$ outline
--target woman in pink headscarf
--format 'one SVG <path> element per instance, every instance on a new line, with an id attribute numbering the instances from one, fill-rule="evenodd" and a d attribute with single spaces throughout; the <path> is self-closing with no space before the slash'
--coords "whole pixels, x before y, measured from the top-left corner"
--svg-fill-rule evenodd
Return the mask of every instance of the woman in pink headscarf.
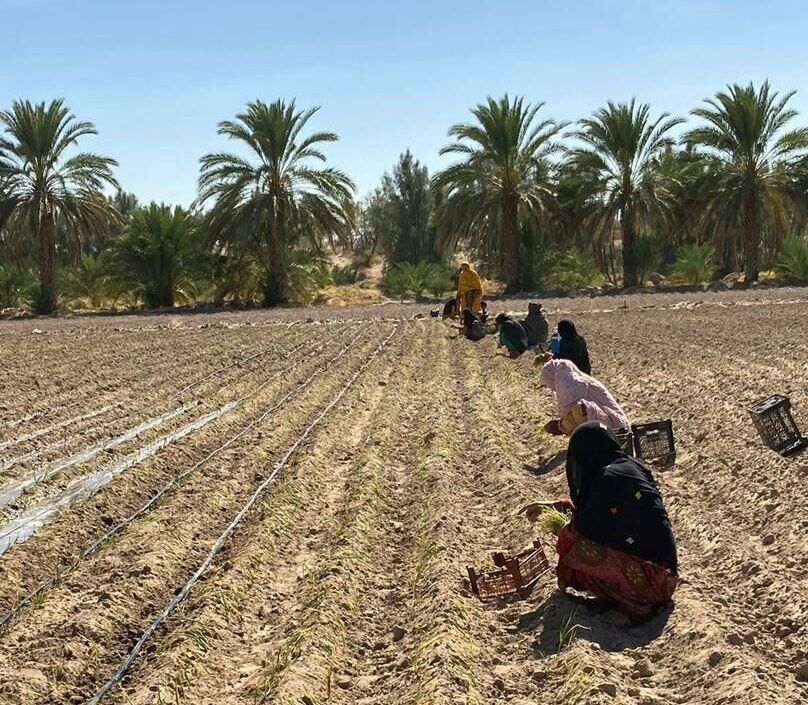
<path id="1" fill-rule="evenodd" d="M 542 366 L 540 383 L 555 392 L 558 409 L 558 418 L 551 420 L 544 429 L 553 435 L 571 434 L 579 425 L 588 421 L 602 422 L 610 431 L 629 427 L 628 418 L 611 393 L 601 382 L 579 370 L 571 361 L 563 359 L 552 359 Z"/>

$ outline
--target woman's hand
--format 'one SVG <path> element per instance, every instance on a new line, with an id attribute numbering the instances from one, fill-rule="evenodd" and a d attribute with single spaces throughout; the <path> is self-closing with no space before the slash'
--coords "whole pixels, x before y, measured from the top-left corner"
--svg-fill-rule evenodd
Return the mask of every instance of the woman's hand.
<path id="1" fill-rule="evenodd" d="M 541 367 L 549 361 L 553 357 L 551 353 L 542 353 L 536 355 L 532 364 L 536 367 Z"/>
<path id="2" fill-rule="evenodd" d="M 534 502 L 526 505 L 521 508 L 518 513 L 524 515 L 528 521 L 535 523 L 538 519 L 540 515 L 547 507 L 549 503 L 539 502 Z"/>

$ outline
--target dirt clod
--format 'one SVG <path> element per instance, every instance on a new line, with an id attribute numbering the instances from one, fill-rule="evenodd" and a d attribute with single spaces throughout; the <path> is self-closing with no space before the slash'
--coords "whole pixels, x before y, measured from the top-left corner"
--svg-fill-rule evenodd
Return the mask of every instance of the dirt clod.
<path id="1" fill-rule="evenodd" d="M 617 686 L 613 683 L 608 682 L 604 683 L 601 683 L 598 687 L 600 691 L 604 693 L 610 697 L 616 697 L 617 693 Z"/>
<path id="2" fill-rule="evenodd" d="M 634 673 L 636 677 L 643 678 L 649 678 L 654 675 L 654 670 L 649 659 L 643 658 L 635 663 L 634 668 Z"/>
<path id="3" fill-rule="evenodd" d="M 334 680 L 335 685 L 343 689 L 348 689 L 351 687 L 352 681 L 350 677 L 346 675 L 338 675 Z"/>

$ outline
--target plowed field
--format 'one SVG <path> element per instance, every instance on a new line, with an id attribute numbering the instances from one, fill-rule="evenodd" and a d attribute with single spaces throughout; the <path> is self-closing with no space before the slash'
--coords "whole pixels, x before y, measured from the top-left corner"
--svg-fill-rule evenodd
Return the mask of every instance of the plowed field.
<path id="1" fill-rule="evenodd" d="M 465 566 L 485 564 L 492 549 L 517 549 L 530 542 L 538 530 L 515 513 L 525 502 L 564 496 L 563 441 L 541 431 L 554 406 L 527 354 L 515 362 L 498 355 L 493 337 L 471 344 L 419 306 L 395 305 L 361 309 L 65 319 L 0 323 L 0 637 L 0 703 L 216 704 L 588 703 L 797 705 L 808 701 L 808 453 L 785 459 L 762 446 L 745 408 L 772 392 L 790 395 L 798 424 L 808 431 L 808 301 L 802 291 L 546 301 L 551 321 L 568 314 L 587 337 L 595 375 L 611 387 L 634 421 L 673 419 L 678 455 L 673 466 L 655 468 L 678 540 L 683 584 L 672 607 L 641 627 L 619 628 L 583 603 L 559 594 L 549 573 L 526 600 L 501 604 L 481 603 L 464 584 Z M 527 302 L 511 301 L 491 308 L 525 311 Z M 554 559 L 552 536 L 544 536 L 549 558 Z"/>

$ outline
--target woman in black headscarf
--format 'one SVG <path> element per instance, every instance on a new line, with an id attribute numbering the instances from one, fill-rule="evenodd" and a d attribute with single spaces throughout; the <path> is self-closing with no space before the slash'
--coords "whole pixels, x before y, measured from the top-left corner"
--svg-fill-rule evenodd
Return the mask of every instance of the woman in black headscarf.
<path id="1" fill-rule="evenodd" d="M 572 435 L 568 446 L 566 470 L 571 499 L 557 503 L 572 509 L 572 518 L 559 533 L 557 544 L 559 562 L 556 570 L 560 589 L 572 588 L 614 601 L 624 613 L 635 619 L 648 618 L 659 606 L 668 603 L 679 581 L 676 545 L 663 501 L 651 472 L 642 462 L 623 453 L 615 435 L 600 423 L 590 422 L 579 426 Z M 526 513 L 535 517 L 540 505 L 528 505 Z"/>
<path id="2" fill-rule="evenodd" d="M 559 321 L 557 328 L 560 338 L 559 352 L 555 354 L 555 358 L 571 360 L 580 370 L 586 374 L 591 374 L 591 366 L 586 343 L 584 337 L 578 334 L 575 325 L 570 321 L 565 319 Z"/>
<path id="3" fill-rule="evenodd" d="M 549 329 L 548 323 L 542 311 L 542 305 L 538 302 L 530 302 L 528 306 L 528 316 L 520 322 L 526 333 L 529 347 L 539 346 L 543 349 L 547 341 Z"/>
<path id="4" fill-rule="evenodd" d="M 517 358 L 523 354 L 528 348 L 528 343 L 526 333 L 522 325 L 516 320 L 504 313 L 499 313 L 495 320 L 499 331 L 499 341 L 501 345 L 505 347 L 510 358 Z"/>
<path id="5" fill-rule="evenodd" d="M 482 323 L 479 317 L 470 310 L 467 307 L 463 312 L 463 324 L 461 328 L 463 335 L 468 339 L 474 341 L 482 339 L 485 335 L 485 331 Z"/>

